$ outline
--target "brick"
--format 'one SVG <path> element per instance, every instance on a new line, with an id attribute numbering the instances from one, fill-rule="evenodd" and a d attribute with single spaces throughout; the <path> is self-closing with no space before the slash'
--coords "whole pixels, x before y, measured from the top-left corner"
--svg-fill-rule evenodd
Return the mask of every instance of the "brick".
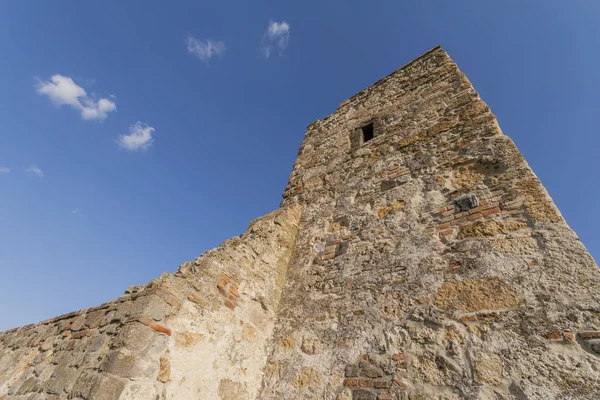
<path id="1" fill-rule="evenodd" d="M 483 216 L 487 216 L 496 214 L 500 213 L 500 209 L 496 207 L 489 210 L 487 210 L 482 212 Z"/>
<path id="2" fill-rule="evenodd" d="M 439 225 L 435 228 L 440 229 L 445 229 L 450 227 L 451 226 L 450 223 L 444 223 Z"/>
<path id="3" fill-rule="evenodd" d="M 452 221 L 451 224 L 453 226 L 458 225 L 467 221 L 467 218 L 465 217 L 460 217 L 462 218 L 458 218 Z"/>
<path id="4" fill-rule="evenodd" d="M 468 218 L 467 216 L 468 220 L 474 220 L 478 219 L 483 218 L 483 214 L 482 213 L 478 213 L 476 214 L 470 215 Z"/>
<path id="5" fill-rule="evenodd" d="M 429 227 L 425 229 L 425 232 L 430 233 L 435 231 L 435 227 Z"/>
<path id="6" fill-rule="evenodd" d="M 464 316 L 460 317 L 460 321 L 466 324 L 468 322 L 472 322 L 477 321 L 477 316 L 475 315 L 466 315 L 468 316 Z"/>
<path id="7" fill-rule="evenodd" d="M 158 332 L 166 334 L 167 336 L 171 336 L 172 333 L 170 329 L 166 327 L 155 323 L 152 323 L 148 326 L 152 329 Z"/>
<path id="8" fill-rule="evenodd" d="M 481 212 L 487 210 L 493 206 L 491 204 L 487 204 L 485 205 L 481 205 L 470 210 L 469 211 L 470 214 L 475 214 L 473 213 Z"/>
<path id="9" fill-rule="evenodd" d="M 448 222 L 454 219 L 455 218 L 454 215 L 451 214 L 451 215 L 443 217 L 442 219 L 441 217 L 441 222 Z"/>
<path id="10" fill-rule="evenodd" d="M 344 386 L 350 387 L 354 387 L 358 386 L 358 379 L 354 378 L 349 378 L 351 379 L 345 379 L 344 382 Z"/>
<path id="11" fill-rule="evenodd" d="M 405 356 L 403 353 L 397 353 L 392 355 L 392 360 L 397 361 L 401 361 L 405 360 L 406 357 Z"/>
<path id="12" fill-rule="evenodd" d="M 218 285 L 217 284 L 217 288 L 221 295 L 227 297 L 227 291 L 226 291 L 224 286 Z"/>
<path id="13" fill-rule="evenodd" d="M 454 231 L 453 229 L 450 229 L 446 230 L 442 231 L 441 230 L 440 235 L 444 236 L 452 234 Z"/>
<path id="14" fill-rule="evenodd" d="M 568 331 L 563 332 L 564 339 L 567 340 L 571 342 L 575 342 L 575 336 L 574 332 Z"/>
<path id="15" fill-rule="evenodd" d="M 233 286 L 232 285 L 229 289 L 230 293 L 236 297 L 239 297 L 239 293 L 237 288 Z"/>
<path id="16" fill-rule="evenodd" d="M 226 306 L 232 310 L 234 310 L 236 306 L 235 303 L 230 300 L 228 300 L 225 302 L 225 306 Z"/>
<path id="17" fill-rule="evenodd" d="M 556 332 L 551 332 L 546 335 L 546 338 L 550 340 L 560 340 L 562 338 L 560 333 Z"/>
<path id="18" fill-rule="evenodd" d="M 451 215 L 455 215 L 454 210 L 448 210 L 450 211 L 445 211 L 441 213 L 442 217 L 446 217 Z"/>

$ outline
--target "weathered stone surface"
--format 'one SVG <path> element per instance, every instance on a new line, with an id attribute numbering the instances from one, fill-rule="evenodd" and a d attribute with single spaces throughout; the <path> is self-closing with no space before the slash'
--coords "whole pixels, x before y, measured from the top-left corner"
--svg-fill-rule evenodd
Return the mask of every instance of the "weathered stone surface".
<path id="1" fill-rule="evenodd" d="M 496 277 L 480 280 L 469 280 L 454 282 L 446 282 L 436 294 L 434 304 L 439 307 L 445 309 L 454 308 L 463 312 L 470 312 L 486 310 L 493 310 L 514 308 L 520 305 L 523 301 L 512 288 L 501 279 Z"/>
<path id="2" fill-rule="evenodd" d="M 479 200 L 475 194 L 468 194 L 458 198 L 454 200 L 454 205 L 457 207 L 458 211 L 468 211 L 474 208 L 479 207 L 480 203 Z"/>
<path id="3" fill-rule="evenodd" d="M 332 115 L 309 125 L 283 197 L 282 208 L 253 221 L 245 233 L 145 285 L 132 287 L 119 299 L 100 306 L 0 333 L 0 400 L 63 400 L 252 399 L 405 400 L 428 399 L 596 399 L 600 389 L 600 271 L 576 235 L 572 232 L 510 138 L 502 133 L 494 116 L 444 50 L 437 47 L 342 103 Z M 373 126 L 372 139 L 366 140 L 364 126 Z"/>

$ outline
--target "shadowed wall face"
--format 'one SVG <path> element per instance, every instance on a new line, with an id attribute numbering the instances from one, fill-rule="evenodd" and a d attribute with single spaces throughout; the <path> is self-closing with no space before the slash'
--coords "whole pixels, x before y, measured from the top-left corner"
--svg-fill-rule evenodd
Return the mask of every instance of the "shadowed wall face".
<path id="1" fill-rule="evenodd" d="M 594 399 L 600 391 L 600 274 L 594 261 L 569 227 L 511 140 L 500 131 L 495 117 L 443 49 L 436 48 L 341 104 L 334 114 L 309 126 L 285 192 L 282 208 L 252 222 L 247 232 L 143 287 L 134 287 L 115 302 L 0 334 L 0 400 L 50 400 L 267 399 L 387 400 L 392 399 Z"/>

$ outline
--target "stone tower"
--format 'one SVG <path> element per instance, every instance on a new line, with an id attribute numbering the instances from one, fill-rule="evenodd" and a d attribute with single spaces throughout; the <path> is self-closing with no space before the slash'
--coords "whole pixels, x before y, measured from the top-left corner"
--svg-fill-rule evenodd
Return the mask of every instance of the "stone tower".
<path id="1" fill-rule="evenodd" d="M 252 222 L 247 232 L 141 287 L 133 287 L 113 302 L 0 334 L 0 400 L 82 399 L 86 400 L 299 399 L 357 400 L 414 399 L 600 399 L 600 274 L 596 264 L 560 214 L 548 194 L 473 87 L 442 49 L 437 47 L 342 103 L 333 115 L 309 125 L 279 209 Z"/>

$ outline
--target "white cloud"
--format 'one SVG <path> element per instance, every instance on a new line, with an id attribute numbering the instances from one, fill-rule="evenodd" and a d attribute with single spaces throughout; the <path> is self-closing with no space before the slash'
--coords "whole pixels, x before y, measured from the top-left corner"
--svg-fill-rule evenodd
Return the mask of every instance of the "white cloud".
<path id="1" fill-rule="evenodd" d="M 83 88 L 79 86 L 69 77 L 56 74 L 51 77 L 49 81 L 43 81 L 39 80 L 35 88 L 39 94 L 47 96 L 52 102 L 59 106 L 64 105 L 68 105 L 79 111 L 83 120 L 103 120 L 107 117 L 107 113 L 117 110 L 115 102 L 106 98 L 101 98 L 97 101 L 90 97 Z"/>
<path id="2" fill-rule="evenodd" d="M 221 56 L 226 51 L 226 47 L 224 42 L 220 41 L 204 40 L 198 39 L 190 35 L 188 35 L 186 39 L 186 44 L 188 52 L 196 56 L 201 60 L 206 62 L 215 56 Z"/>
<path id="3" fill-rule="evenodd" d="M 10 171 L 11 170 L 7 167 L 0 167 L 0 173 L 9 173 Z"/>
<path id="4" fill-rule="evenodd" d="M 73 216 L 83 218 L 84 216 L 80 209 L 79 208 L 75 208 L 72 210 L 72 214 Z"/>
<path id="5" fill-rule="evenodd" d="M 145 150 L 150 147 L 153 141 L 152 134 L 155 129 L 139 121 L 129 128 L 130 133 L 126 134 L 120 135 L 117 141 L 118 145 L 122 148 L 130 151 Z"/>
<path id="6" fill-rule="evenodd" d="M 279 51 L 280 56 L 288 45 L 290 34 L 290 25 L 284 21 L 278 22 L 274 21 L 270 21 L 267 30 L 263 36 L 261 50 L 265 58 L 269 58 L 273 49 L 273 48 L 277 48 Z"/>
<path id="7" fill-rule="evenodd" d="M 28 172 L 37 176 L 41 178 L 44 177 L 44 173 L 38 165 L 34 164 L 32 165 L 30 165 L 26 170 L 26 172 Z"/>

